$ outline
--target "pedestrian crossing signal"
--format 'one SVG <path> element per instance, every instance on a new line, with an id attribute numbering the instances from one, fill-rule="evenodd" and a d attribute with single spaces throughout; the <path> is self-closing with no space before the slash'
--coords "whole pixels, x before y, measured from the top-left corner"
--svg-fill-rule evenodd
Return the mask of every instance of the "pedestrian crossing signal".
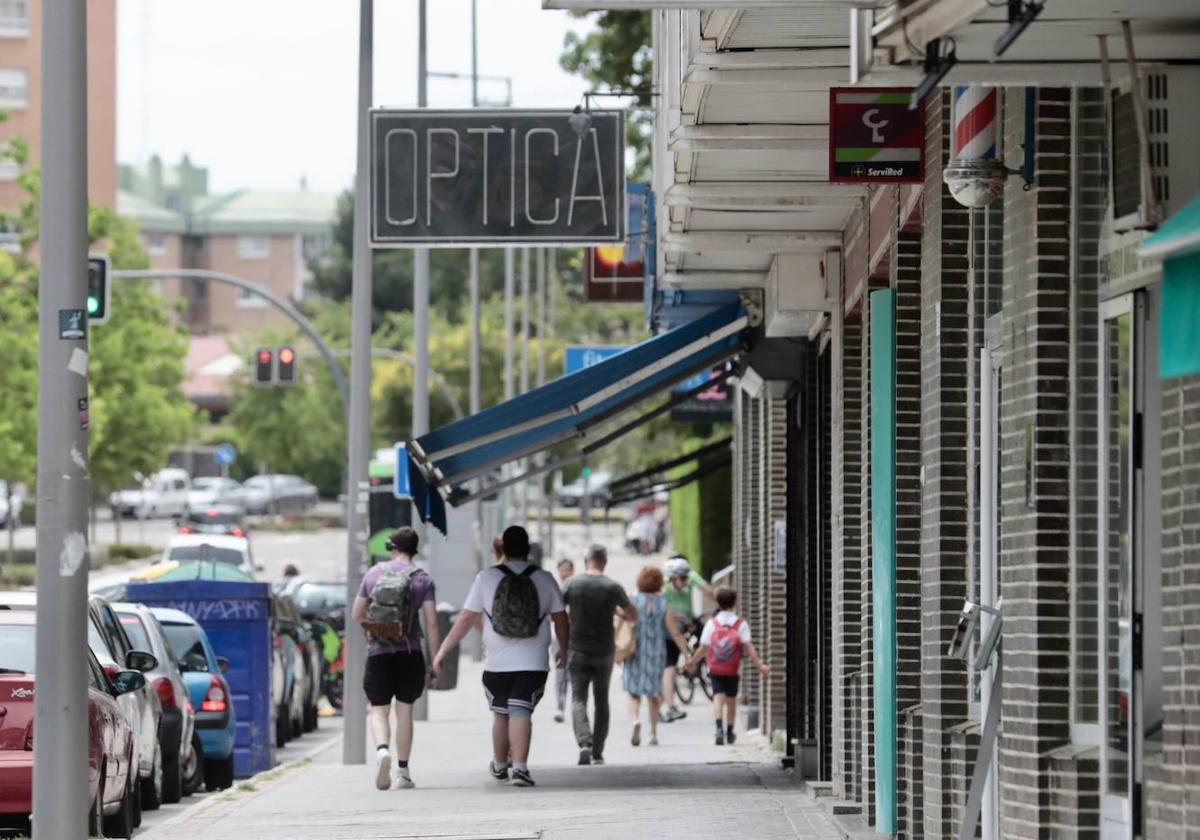
<path id="1" fill-rule="evenodd" d="M 110 284 L 111 264 L 108 255 L 89 255 L 88 260 L 87 292 L 86 301 L 86 312 L 89 325 L 94 326 L 108 322 L 110 310 Z"/>
<path id="2" fill-rule="evenodd" d="M 268 385 L 273 383 L 274 379 L 274 354 L 272 350 L 268 348 L 259 348 L 256 352 L 254 360 L 255 364 L 255 383 L 261 385 Z"/>
<path id="3" fill-rule="evenodd" d="M 293 348 L 285 346 L 279 349 L 277 355 L 278 362 L 277 371 L 277 382 L 280 384 L 292 384 L 295 380 L 295 370 L 296 354 Z"/>

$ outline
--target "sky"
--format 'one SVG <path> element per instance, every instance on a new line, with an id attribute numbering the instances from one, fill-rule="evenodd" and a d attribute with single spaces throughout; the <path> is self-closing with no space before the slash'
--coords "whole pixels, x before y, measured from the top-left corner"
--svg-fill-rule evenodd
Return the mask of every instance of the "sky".
<path id="1" fill-rule="evenodd" d="M 208 168 L 211 192 L 245 188 L 294 190 L 304 177 L 310 190 L 334 192 L 350 186 L 354 169 L 358 18 L 356 0 L 120 0 L 118 28 L 118 157 L 121 163 L 142 162 L 153 152 L 174 164 L 186 153 L 194 164 Z M 478 0 L 480 75 L 512 76 L 514 105 L 528 107 L 572 107 L 581 102 L 586 83 L 559 68 L 558 59 L 566 31 L 586 31 L 588 23 L 569 18 L 565 12 L 542 10 L 540 0 Z M 375 105 L 411 107 L 416 103 L 417 0 L 375 0 Z M 428 0 L 429 71 L 470 73 L 470 0 Z M 458 107 L 470 105 L 470 81 L 433 79 L 428 86 L 430 107 Z M 485 103 L 505 97 L 505 83 L 482 81 L 479 94 Z"/>

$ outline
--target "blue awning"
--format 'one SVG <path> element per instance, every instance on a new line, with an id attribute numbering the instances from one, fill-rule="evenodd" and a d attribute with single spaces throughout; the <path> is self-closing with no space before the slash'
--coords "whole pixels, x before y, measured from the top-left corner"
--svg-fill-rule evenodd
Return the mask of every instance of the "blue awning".
<path id="1" fill-rule="evenodd" d="M 738 351 L 740 334 L 748 322 L 741 304 L 732 304 L 714 311 L 697 320 L 651 338 L 589 368 L 561 378 L 504 403 L 431 432 L 412 443 L 410 453 L 434 486 L 443 486 L 478 476 L 501 464 L 527 456 L 570 439 L 585 437 L 593 428 L 701 370 L 720 363 Z"/>

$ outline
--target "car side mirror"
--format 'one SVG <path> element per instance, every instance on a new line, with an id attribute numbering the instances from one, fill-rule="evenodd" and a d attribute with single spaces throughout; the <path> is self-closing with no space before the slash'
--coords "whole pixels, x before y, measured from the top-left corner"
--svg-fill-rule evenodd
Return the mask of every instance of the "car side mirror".
<path id="1" fill-rule="evenodd" d="M 207 660 L 203 654 L 197 653 L 189 653 L 185 659 L 184 664 L 184 670 L 191 672 L 208 672 L 208 667 Z"/>
<path id="2" fill-rule="evenodd" d="M 118 696 L 139 690 L 145 686 L 146 682 L 144 674 L 136 670 L 124 670 L 118 672 L 112 680 L 114 694 Z"/>
<path id="3" fill-rule="evenodd" d="M 219 668 L 222 673 L 227 673 L 230 667 L 230 661 L 225 657 L 221 656 L 217 656 L 216 661 Z"/>
<path id="4" fill-rule="evenodd" d="M 125 660 L 125 664 L 126 668 L 144 673 L 155 669 L 158 665 L 158 660 L 154 655 L 143 651 L 134 650 L 127 653 Z"/>

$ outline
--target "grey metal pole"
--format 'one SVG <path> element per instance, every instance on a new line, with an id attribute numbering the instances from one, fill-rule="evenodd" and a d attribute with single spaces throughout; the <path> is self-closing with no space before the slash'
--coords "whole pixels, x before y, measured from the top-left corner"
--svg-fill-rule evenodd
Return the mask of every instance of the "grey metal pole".
<path id="1" fill-rule="evenodd" d="M 539 247 L 536 251 L 536 296 L 537 339 L 536 382 L 539 387 L 545 383 L 546 290 L 546 249 Z M 539 518 L 539 536 L 544 555 L 550 547 L 549 523 L 551 516 L 549 497 L 545 492 L 546 476 L 541 476 L 537 482 L 542 504 L 542 509 Z M 539 453 L 535 458 L 535 463 L 540 466 L 545 461 L 546 453 Z"/>
<path id="2" fill-rule="evenodd" d="M 520 385 L 521 393 L 527 393 L 529 388 L 530 300 L 530 249 L 524 246 L 521 250 L 521 296 L 522 300 L 521 311 L 522 335 L 521 354 Z M 528 528 L 529 482 L 521 484 L 520 509 L 520 524 L 524 527 Z M 526 460 L 522 458 L 521 465 L 522 472 L 526 471 Z"/>
<path id="3" fill-rule="evenodd" d="M 347 527 L 346 586 L 348 603 L 352 603 L 367 567 L 370 437 L 371 336 L 373 284 L 371 251 L 368 242 L 369 185 L 369 113 L 373 98 L 373 0 L 360 0 L 356 178 L 354 204 L 354 234 L 352 254 L 352 301 L 351 374 L 348 430 Z M 365 635 L 348 627 L 346 632 L 343 764 L 361 764 L 366 762 L 366 699 L 359 689 L 365 672 L 366 642 Z"/>
<path id="4" fill-rule="evenodd" d="M 414 367 L 412 433 L 414 439 L 428 432 L 430 423 L 429 412 L 429 249 L 419 248 L 414 250 Z M 427 84 L 428 77 L 427 56 L 427 0 L 418 0 L 418 108 L 428 107 Z M 414 720 L 428 720 L 428 692 L 424 692 L 414 705 Z M 414 516 L 414 525 L 418 522 L 418 518 Z"/>
<path id="5" fill-rule="evenodd" d="M 42 109 L 39 322 L 39 373 L 37 457 L 36 562 L 37 604 L 33 795 L 34 833 L 41 840 L 87 836 L 88 785 L 87 772 L 86 602 L 89 552 L 87 540 L 89 435 L 80 417 L 88 396 L 86 317 L 87 253 L 87 176 L 86 23 L 85 4 L 74 0 L 47 0 L 43 4 L 42 41 Z"/>
<path id="6" fill-rule="evenodd" d="M 514 270 L 515 256 L 514 250 L 510 247 L 504 249 L 504 323 L 505 345 L 504 382 L 504 397 L 506 401 L 513 398 L 515 389 L 515 371 L 514 366 L 515 338 L 514 304 L 515 282 Z M 510 490 L 505 489 L 501 498 L 501 524 L 506 525 L 509 519 L 512 494 Z M 510 465 L 505 465 L 504 470 L 505 478 L 510 475 Z"/>
<path id="7" fill-rule="evenodd" d="M 478 92 L 478 53 L 477 0 L 471 0 L 471 87 L 472 107 L 478 107 L 479 103 Z"/>

